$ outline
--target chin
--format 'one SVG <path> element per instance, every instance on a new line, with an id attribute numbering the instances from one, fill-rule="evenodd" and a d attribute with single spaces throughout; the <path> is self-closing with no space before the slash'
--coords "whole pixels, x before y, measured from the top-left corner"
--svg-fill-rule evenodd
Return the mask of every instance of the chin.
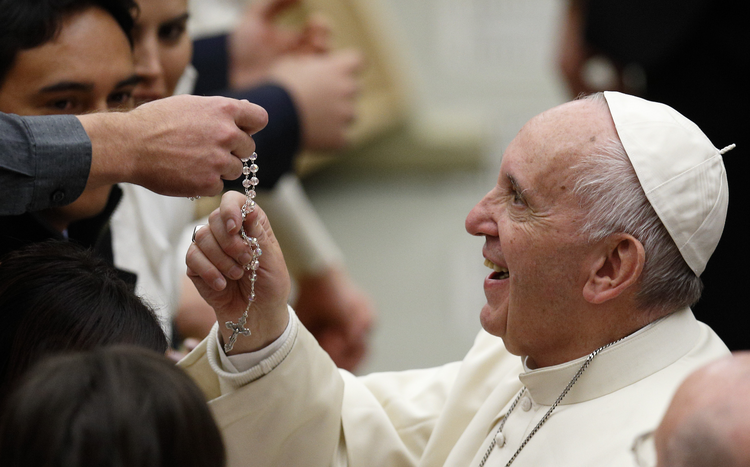
<path id="1" fill-rule="evenodd" d="M 489 304 L 485 304 L 480 313 L 480 322 L 483 329 L 490 334 L 501 338 L 506 334 L 507 316 L 507 311 L 502 311 L 498 309 L 493 309 Z"/>

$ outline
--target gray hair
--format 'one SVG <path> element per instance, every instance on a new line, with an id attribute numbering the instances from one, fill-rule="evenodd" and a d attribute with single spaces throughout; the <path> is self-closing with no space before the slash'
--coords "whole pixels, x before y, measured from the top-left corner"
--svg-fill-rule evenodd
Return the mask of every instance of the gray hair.
<path id="1" fill-rule="evenodd" d="M 601 141 L 590 154 L 583 154 L 579 162 L 572 168 L 575 175 L 574 192 L 586 214 L 586 219 L 581 228 L 581 234 L 588 237 L 588 241 L 594 243 L 616 233 L 626 233 L 631 235 L 643 245 L 645 252 L 645 263 L 640 280 L 640 287 L 636 297 L 639 307 L 661 315 L 695 303 L 700 297 L 703 285 L 699 277 L 688 266 L 671 237 L 648 200 L 622 144 L 618 138 Z M 604 95 L 599 93 L 584 98 L 609 111 Z"/>

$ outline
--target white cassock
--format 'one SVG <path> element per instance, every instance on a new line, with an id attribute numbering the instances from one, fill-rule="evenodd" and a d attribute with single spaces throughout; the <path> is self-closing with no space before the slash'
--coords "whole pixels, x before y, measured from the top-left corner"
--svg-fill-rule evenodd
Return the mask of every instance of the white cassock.
<path id="1" fill-rule="evenodd" d="M 205 392 L 226 443 L 229 466 L 408 466 L 478 466 L 497 430 L 498 424 L 524 385 L 527 389 L 503 427 L 504 446 L 492 448 L 486 466 L 505 466 L 583 364 L 585 357 L 565 364 L 534 370 L 525 369 L 521 359 L 508 353 L 500 339 L 481 331 L 465 360 L 430 369 L 374 374 L 359 378 L 337 368 L 294 316 L 284 340 L 247 371 L 236 373 L 225 371 L 228 360 L 217 343 L 216 326 L 207 339 L 180 363 Z M 517 467 L 564 466 L 634 466 L 630 446 L 637 435 L 656 427 L 681 381 L 695 369 L 730 352 L 709 327 L 697 321 L 689 309 L 683 309 L 642 329 L 599 353 L 564 399 L 512 463 Z"/>

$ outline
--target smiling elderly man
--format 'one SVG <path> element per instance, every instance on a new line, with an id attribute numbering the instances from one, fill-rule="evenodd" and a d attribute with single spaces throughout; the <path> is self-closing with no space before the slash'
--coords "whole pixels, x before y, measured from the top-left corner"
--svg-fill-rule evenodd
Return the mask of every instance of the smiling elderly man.
<path id="1" fill-rule="evenodd" d="M 485 237 L 484 258 L 493 272 L 483 281 L 487 302 L 481 312 L 482 331 L 464 360 L 433 369 L 371 375 L 359 378 L 337 370 L 286 306 L 290 286 L 281 254 L 262 210 L 256 210 L 245 223 L 250 235 L 257 237 L 263 251 L 257 282 L 257 299 L 248 309 L 249 336 L 239 335 L 234 348 L 225 353 L 221 344 L 228 341 L 233 329 L 224 322 L 237 322 L 246 307 L 251 280 L 237 269 L 248 249 L 238 234 L 243 196 L 229 193 L 207 227 L 199 230 L 187 256 L 189 274 L 222 323 L 181 364 L 205 390 L 225 437 L 230 465 L 369 466 L 630 466 L 630 444 L 638 434 L 656 427 L 678 385 L 692 370 L 728 352 L 721 340 L 706 326 L 696 321 L 689 307 L 700 297 L 702 272 L 721 235 L 727 207 L 728 189 L 721 154 L 696 126 L 669 107 L 622 94 L 609 92 L 550 109 L 526 124 L 504 153 L 497 186 L 480 201 L 465 221 L 470 234 Z"/>

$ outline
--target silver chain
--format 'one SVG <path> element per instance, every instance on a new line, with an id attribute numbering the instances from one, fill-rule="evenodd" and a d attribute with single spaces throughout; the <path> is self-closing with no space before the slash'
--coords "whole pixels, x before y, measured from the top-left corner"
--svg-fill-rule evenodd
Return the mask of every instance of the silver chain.
<path id="1" fill-rule="evenodd" d="M 224 346 L 225 353 L 231 351 L 237 339 L 240 334 L 247 336 L 251 335 L 250 329 L 245 328 L 250 307 L 255 300 L 255 285 L 257 278 L 257 270 L 259 267 L 259 258 L 262 254 L 257 238 L 248 236 L 245 231 L 244 226 L 244 222 L 248 214 L 254 211 L 256 204 L 254 200 L 256 194 L 255 189 L 259 182 L 257 175 L 258 167 L 255 161 L 258 155 L 254 152 L 250 157 L 241 159 L 243 166 L 243 174 L 245 178 L 242 183 L 245 190 L 245 202 L 241 208 L 242 220 L 240 234 L 246 244 L 251 248 L 252 258 L 248 264 L 244 265 L 244 269 L 251 272 L 250 280 L 251 288 L 248 298 L 248 304 L 242 315 L 236 324 L 231 321 L 226 321 L 225 326 L 232 331 L 232 335 Z M 252 163 L 248 167 L 248 161 Z"/>
<path id="2" fill-rule="evenodd" d="M 596 349 L 590 353 L 585 361 L 571 380 L 554 403 L 521 444 L 507 463 L 506 467 L 510 466 L 530 440 L 546 422 L 553 412 L 587 368 L 593 359 L 603 350 L 622 340 L 622 338 Z M 496 444 L 497 436 L 501 433 L 507 419 L 514 409 L 524 393 L 528 390 L 525 386 L 520 391 L 518 395 L 511 405 L 501 421 L 499 427 L 478 467 L 484 467 L 484 466 Z"/>

